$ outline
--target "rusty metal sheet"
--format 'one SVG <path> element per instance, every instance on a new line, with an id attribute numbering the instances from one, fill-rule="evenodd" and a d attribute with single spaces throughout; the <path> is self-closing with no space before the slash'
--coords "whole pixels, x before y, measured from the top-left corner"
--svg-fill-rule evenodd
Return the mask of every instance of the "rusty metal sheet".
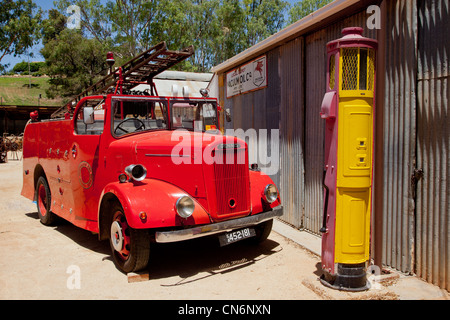
<path id="1" fill-rule="evenodd" d="M 295 40 L 283 45 L 280 49 L 280 54 L 281 58 L 280 63 L 281 93 L 280 116 L 280 191 L 283 196 L 282 202 L 285 209 L 283 218 L 281 219 L 298 228 L 302 227 L 302 218 L 304 210 L 304 153 L 303 149 L 304 141 L 304 120 L 303 53 L 303 38 L 296 38 Z"/>
<path id="2" fill-rule="evenodd" d="M 419 37 L 418 41 L 417 106 L 417 171 L 415 179 L 416 187 L 416 230 L 415 271 L 418 276 L 442 288 L 449 290 L 450 286 L 450 251 L 449 223 L 450 201 L 450 182 L 449 141 L 450 134 L 449 125 L 449 105 L 450 101 L 449 74 L 449 65 L 450 43 L 448 39 L 448 30 L 450 30 L 450 17 L 449 2 L 444 0 L 432 1 L 419 1 L 418 14 Z"/>
<path id="3" fill-rule="evenodd" d="M 416 122 L 416 64 L 417 42 L 416 36 L 417 22 L 416 1 L 392 1 L 387 3 L 387 10 L 386 25 L 383 31 L 386 35 L 386 52 L 379 52 L 378 55 L 384 55 L 386 60 L 384 115 L 385 130 L 384 135 L 384 176 L 383 259 L 383 263 L 406 273 L 413 273 L 414 225 L 414 201 L 411 189 L 411 174 L 415 168 Z"/>

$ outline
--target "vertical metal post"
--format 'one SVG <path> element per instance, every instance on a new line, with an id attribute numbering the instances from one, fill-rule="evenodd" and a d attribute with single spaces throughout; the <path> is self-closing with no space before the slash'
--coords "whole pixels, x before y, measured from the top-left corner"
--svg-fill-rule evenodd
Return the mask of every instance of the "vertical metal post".
<path id="1" fill-rule="evenodd" d="M 28 64 L 29 80 L 29 89 L 31 89 L 31 79 L 30 64 L 30 57 L 28 54 Z"/>

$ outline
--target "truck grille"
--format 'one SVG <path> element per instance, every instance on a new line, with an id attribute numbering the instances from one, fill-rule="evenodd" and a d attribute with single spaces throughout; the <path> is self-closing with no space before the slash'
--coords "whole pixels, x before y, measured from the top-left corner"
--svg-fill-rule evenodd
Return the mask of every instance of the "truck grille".
<path id="1" fill-rule="evenodd" d="M 228 155 L 223 151 L 217 150 L 214 152 L 220 152 L 223 160 L 223 164 L 219 163 L 214 163 L 214 171 L 217 205 L 217 216 L 220 217 L 226 215 L 244 213 L 249 212 L 250 207 L 249 169 L 245 159 L 245 149 L 235 149 L 233 153 L 228 152 Z"/>

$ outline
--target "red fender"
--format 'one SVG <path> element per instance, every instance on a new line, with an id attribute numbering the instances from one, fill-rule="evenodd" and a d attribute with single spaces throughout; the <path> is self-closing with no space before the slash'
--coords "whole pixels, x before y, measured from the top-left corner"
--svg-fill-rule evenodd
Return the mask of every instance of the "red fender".
<path id="1" fill-rule="evenodd" d="M 145 179 L 140 182 L 125 182 L 127 183 L 114 182 L 107 185 L 102 192 L 101 199 L 108 194 L 114 194 L 118 199 L 122 206 L 129 226 L 136 229 L 158 228 L 199 224 L 207 224 L 211 222 L 208 214 L 195 198 L 191 197 L 194 201 L 195 205 L 194 213 L 189 218 L 185 219 L 178 216 L 175 208 L 175 204 L 178 198 L 184 195 L 191 196 L 179 188 L 169 183 L 160 180 L 150 179 Z M 144 221 L 139 216 L 141 212 L 145 212 L 147 217 Z"/>
<path id="2" fill-rule="evenodd" d="M 252 169 L 249 173 L 251 191 L 250 192 L 251 196 L 252 210 L 252 214 L 257 214 L 266 211 L 268 207 L 272 208 L 277 206 L 281 204 L 280 196 L 278 196 L 278 199 L 269 205 L 265 200 L 264 192 L 264 188 L 269 184 L 275 184 L 269 176 L 264 173 L 260 171 L 252 171 Z"/>

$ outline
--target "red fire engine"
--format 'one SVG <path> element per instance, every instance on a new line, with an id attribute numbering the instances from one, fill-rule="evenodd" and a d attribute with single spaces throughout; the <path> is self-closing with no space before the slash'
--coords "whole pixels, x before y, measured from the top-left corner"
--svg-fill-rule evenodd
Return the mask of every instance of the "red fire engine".
<path id="1" fill-rule="evenodd" d="M 35 115 L 25 130 L 23 144 L 23 196 L 36 201 L 39 218 L 44 225 L 52 225 L 57 215 L 79 227 L 98 234 L 100 240 L 109 240 L 115 265 L 124 272 L 143 270 L 148 264 L 151 242 L 173 242 L 217 234 L 222 246 L 248 237 L 257 243 L 266 239 L 271 231 L 273 218 L 283 213 L 278 191 L 272 180 L 254 165 L 249 168 L 247 146 L 243 140 L 220 135 L 218 116 L 219 107 L 216 99 L 207 97 L 187 98 L 158 96 L 153 80 L 154 76 L 192 55 L 193 46 L 181 51 L 169 51 L 163 42 L 112 71 L 113 57 L 109 54 L 110 74 L 78 96 L 70 103 L 53 114 L 50 120 L 38 120 Z M 151 89 L 138 95 L 133 89 L 140 84 L 149 84 Z"/>

